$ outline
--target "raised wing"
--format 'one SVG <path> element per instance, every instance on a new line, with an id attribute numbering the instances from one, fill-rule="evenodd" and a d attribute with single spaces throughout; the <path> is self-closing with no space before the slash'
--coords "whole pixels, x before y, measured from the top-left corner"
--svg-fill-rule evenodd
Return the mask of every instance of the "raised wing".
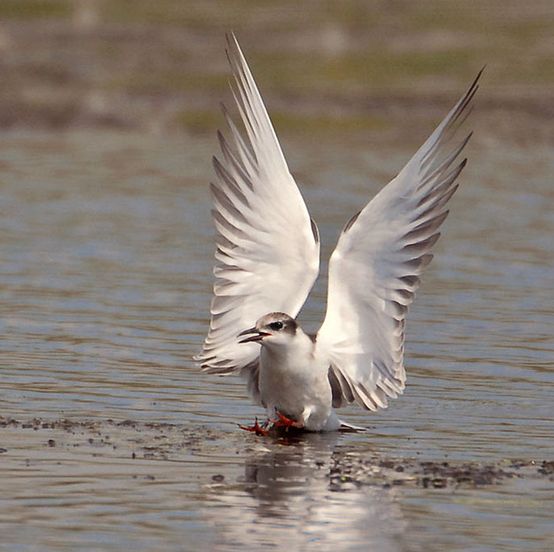
<path id="1" fill-rule="evenodd" d="M 317 277 L 319 266 L 319 242 L 318 233 L 296 184 L 290 173 L 258 89 L 234 35 L 227 37 L 228 48 L 227 52 L 236 87 L 231 86 L 247 135 L 245 141 L 225 110 L 225 115 L 235 147 L 233 152 L 221 132 L 217 132 L 223 157 L 221 161 L 214 157 L 213 163 L 218 179 L 211 187 L 214 206 L 212 213 L 217 233 L 214 295 L 212 303 L 210 328 L 201 354 L 196 357 L 206 372 L 224 374 L 245 369 L 249 372 L 255 370 L 260 345 L 238 343 L 237 334 L 242 330 L 253 326 L 257 319 L 270 312 L 280 311 L 296 317 Z"/>
<path id="2" fill-rule="evenodd" d="M 459 157 L 471 134 L 450 150 L 445 152 L 449 139 L 470 111 L 472 101 L 477 90 L 481 71 L 469 89 L 398 175 L 369 202 L 364 209 L 350 220 L 343 230 L 329 264 L 328 302 L 326 317 L 317 337 L 318 351 L 330 358 L 329 379 L 332 387 L 334 407 L 354 401 L 370 410 L 387 407 L 387 397 L 394 398 L 403 391 L 406 377 L 403 362 L 405 317 L 420 281 L 420 276 L 432 258 L 431 251 L 439 236 L 438 229 L 447 216 L 446 204 L 458 187 L 456 180 L 468 160 Z"/>

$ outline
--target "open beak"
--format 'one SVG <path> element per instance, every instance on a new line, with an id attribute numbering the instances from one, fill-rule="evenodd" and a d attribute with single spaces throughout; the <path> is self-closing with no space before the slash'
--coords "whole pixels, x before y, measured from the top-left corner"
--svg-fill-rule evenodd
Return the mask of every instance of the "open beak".
<path id="1" fill-rule="evenodd" d="M 250 336 L 243 339 L 239 340 L 239 343 L 260 342 L 262 339 L 270 334 L 262 332 L 253 327 L 243 331 L 237 335 L 238 337 L 245 336 Z"/>

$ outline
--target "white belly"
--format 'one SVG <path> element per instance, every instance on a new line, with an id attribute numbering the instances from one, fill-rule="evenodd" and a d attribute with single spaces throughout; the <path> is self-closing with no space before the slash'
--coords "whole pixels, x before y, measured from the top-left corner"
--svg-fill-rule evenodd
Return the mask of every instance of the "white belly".
<path id="1" fill-rule="evenodd" d="M 260 366 L 259 383 L 262 402 L 266 405 L 269 417 L 274 419 L 276 410 L 288 417 L 302 423 L 306 429 L 315 431 L 336 429 L 338 421 L 332 409 L 332 395 L 327 373 L 329 368 L 303 351 L 297 351 L 297 354 L 289 354 L 285 357 L 262 347 L 260 358 Z"/>

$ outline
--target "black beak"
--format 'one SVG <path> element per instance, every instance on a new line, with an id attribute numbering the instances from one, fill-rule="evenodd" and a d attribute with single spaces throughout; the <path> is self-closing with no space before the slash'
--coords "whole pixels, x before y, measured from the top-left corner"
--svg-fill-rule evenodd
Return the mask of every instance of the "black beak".
<path id="1" fill-rule="evenodd" d="M 260 342 L 262 339 L 270 334 L 262 332 L 253 327 L 243 331 L 239 333 L 237 337 L 246 336 L 251 336 L 244 339 L 240 340 L 239 339 L 239 343 Z"/>

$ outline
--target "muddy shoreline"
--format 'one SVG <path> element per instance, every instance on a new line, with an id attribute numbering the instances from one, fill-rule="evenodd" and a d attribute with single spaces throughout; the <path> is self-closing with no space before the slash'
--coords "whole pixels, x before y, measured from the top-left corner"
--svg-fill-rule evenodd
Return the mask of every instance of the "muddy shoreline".
<path id="1" fill-rule="evenodd" d="M 238 457 L 242 453 L 273 452 L 283 464 L 294 463 L 303 447 L 310 444 L 313 434 L 285 433 L 264 437 L 244 434 L 238 430 L 231 433 L 202 426 L 139 422 L 135 421 L 50 419 L 34 418 L 18 420 L 10 417 L 0 417 L 1 434 L 0 453 L 5 461 L 16 452 L 19 457 L 27 455 L 26 464 L 31 465 L 34 460 L 47 458 L 44 453 L 55 449 L 69 455 L 77 450 L 82 454 L 97 456 L 116 456 L 138 461 L 177 462 L 206 453 L 207 449 L 223 448 L 225 454 Z M 554 482 L 554 461 L 550 459 L 499 459 L 494 462 L 433 461 L 422 458 L 396 458 L 361 450 L 353 445 L 343 445 L 339 443 L 325 462 L 313 461 L 313 470 L 327 470 L 329 490 L 340 491 L 367 486 L 387 488 L 398 486 L 437 489 L 464 487 L 474 488 L 501 484 L 513 479 L 541 479 Z M 211 483 L 226 484 L 225 475 L 215 472 L 211 477 Z M 30 430 L 34 434 L 30 448 L 20 446 Z M 159 472 L 161 465 L 153 463 L 152 468 Z"/>

